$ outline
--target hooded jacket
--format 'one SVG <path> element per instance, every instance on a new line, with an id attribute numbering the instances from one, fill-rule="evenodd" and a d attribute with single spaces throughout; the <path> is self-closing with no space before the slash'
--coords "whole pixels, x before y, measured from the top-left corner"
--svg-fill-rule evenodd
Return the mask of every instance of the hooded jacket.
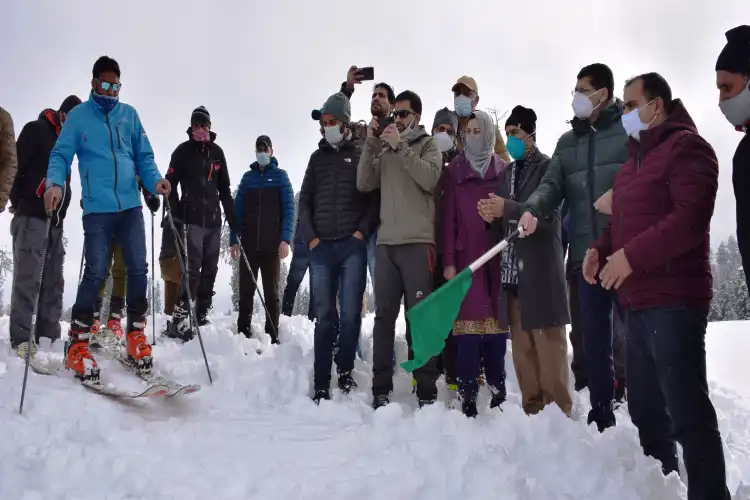
<path id="1" fill-rule="evenodd" d="M 137 177 L 141 179 L 145 188 L 152 193 L 156 193 L 156 185 L 162 178 L 154 159 L 154 153 L 136 110 L 128 104 L 118 102 L 110 112 L 106 113 L 93 98 L 93 91 L 88 100 L 72 109 L 50 155 L 47 176 L 46 187 L 57 186 L 65 189 L 74 155 L 78 157 L 78 168 L 82 186 L 83 214 L 118 212 L 142 206 Z"/>
<path id="2" fill-rule="evenodd" d="M 606 257 L 622 249 L 633 271 L 617 291 L 619 304 L 631 310 L 660 307 L 695 307 L 708 311 L 712 295 L 712 279 L 710 263 L 709 229 L 718 187 L 718 160 L 712 147 L 700 136 L 692 119 L 681 102 L 674 100 L 665 123 L 640 133 L 640 142 L 633 139 L 628 143 L 629 157 L 616 176 L 614 184 L 611 222 L 593 246 L 599 250 L 600 266 L 606 265 Z"/>
<path id="3" fill-rule="evenodd" d="M 18 156 L 18 171 L 10 193 L 10 201 L 16 215 L 46 219 L 46 213 L 43 200 L 50 154 L 60 133 L 61 129 L 57 112 L 51 109 L 45 109 L 39 115 L 38 119 L 30 122 L 25 125 L 19 134 L 16 145 Z M 70 174 L 68 174 L 65 181 L 64 197 L 56 212 L 52 222 L 56 226 L 61 226 L 66 215 L 71 198 L 70 181 Z"/>
<path id="4" fill-rule="evenodd" d="M 293 238 L 294 216 L 294 192 L 286 171 L 278 167 L 278 160 L 273 156 L 270 163 L 262 169 L 256 161 L 251 165 L 249 170 L 243 175 L 235 197 L 235 207 L 237 215 L 237 223 L 230 233 L 230 245 L 238 244 L 238 232 L 244 248 L 247 253 L 271 253 L 278 252 L 280 242 L 285 241 L 291 244 Z"/>
<path id="5" fill-rule="evenodd" d="M 173 153 L 166 177 L 172 187 L 169 199 L 174 217 L 189 224 L 207 228 L 214 228 L 222 226 L 221 205 L 231 228 L 235 225 L 235 206 L 231 194 L 229 173 L 224 153 L 221 147 L 215 143 L 216 136 L 215 132 L 210 132 L 210 140 L 206 143 L 197 142 L 192 137 L 192 129 L 188 127 L 187 132 L 189 139 L 178 146 Z M 181 195 L 178 199 L 177 191 L 178 185 Z"/>
<path id="6" fill-rule="evenodd" d="M 367 138 L 358 166 L 357 177 L 357 186 L 360 191 L 368 193 L 379 188 L 381 193 L 380 216 L 381 224 L 378 233 L 377 244 L 395 245 L 399 244 L 420 243 L 435 244 L 435 226 L 436 214 L 434 197 L 441 179 L 443 167 L 443 159 L 438 149 L 435 139 L 427 133 L 424 127 L 420 125 L 416 136 L 399 151 L 395 151 L 388 146 L 383 146 L 380 138 Z"/>

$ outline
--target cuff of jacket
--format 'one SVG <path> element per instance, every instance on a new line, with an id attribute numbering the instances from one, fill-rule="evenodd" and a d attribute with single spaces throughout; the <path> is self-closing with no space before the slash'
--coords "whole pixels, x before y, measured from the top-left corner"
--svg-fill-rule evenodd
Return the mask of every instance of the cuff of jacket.
<path id="1" fill-rule="evenodd" d="M 503 216 L 507 221 L 509 225 L 517 225 L 518 222 L 523 212 L 523 205 L 514 200 L 506 199 L 504 203 L 504 211 Z"/>
<path id="2" fill-rule="evenodd" d="M 442 260 L 443 268 L 445 268 L 449 266 L 456 266 L 456 262 L 455 253 L 451 252 L 445 252 L 442 257 Z"/>

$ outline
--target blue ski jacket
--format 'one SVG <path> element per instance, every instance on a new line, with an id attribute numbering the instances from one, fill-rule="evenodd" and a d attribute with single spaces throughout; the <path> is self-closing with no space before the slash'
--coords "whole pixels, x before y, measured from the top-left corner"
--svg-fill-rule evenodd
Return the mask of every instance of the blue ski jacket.
<path id="1" fill-rule="evenodd" d="M 107 115 L 90 94 L 87 101 L 75 107 L 69 114 L 49 158 L 46 187 L 58 186 L 65 190 L 65 180 L 70 171 L 74 155 L 78 156 L 78 168 L 81 182 L 83 214 L 118 212 L 142 205 L 137 177 L 141 179 L 146 190 L 155 194 L 157 182 L 162 178 L 155 162 L 153 150 L 136 110 L 130 105 L 118 103 Z"/>

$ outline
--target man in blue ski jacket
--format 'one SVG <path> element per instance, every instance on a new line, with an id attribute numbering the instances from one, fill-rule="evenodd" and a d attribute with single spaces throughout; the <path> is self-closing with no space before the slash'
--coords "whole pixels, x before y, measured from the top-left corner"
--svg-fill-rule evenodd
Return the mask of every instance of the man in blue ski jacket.
<path id="1" fill-rule="evenodd" d="M 99 369 L 88 348 L 95 306 L 101 284 L 108 274 L 108 260 L 113 237 L 121 247 L 127 272 L 127 324 L 126 349 L 128 360 L 142 372 L 148 372 L 152 366 L 151 349 L 144 334 L 147 308 L 147 266 L 145 229 L 137 177 L 141 180 L 145 189 L 159 195 L 169 195 L 171 185 L 159 173 L 148 137 L 134 108 L 119 101 L 120 69 L 117 61 L 104 55 L 94 63 L 90 98 L 70 112 L 50 156 L 46 182 L 45 207 L 49 214 L 62 200 L 74 155 L 78 157 L 78 167 L 82 189 L 83 223 L 86 266 L 74 303 L 64 365 L 82 380 L 99 380 Z"/>

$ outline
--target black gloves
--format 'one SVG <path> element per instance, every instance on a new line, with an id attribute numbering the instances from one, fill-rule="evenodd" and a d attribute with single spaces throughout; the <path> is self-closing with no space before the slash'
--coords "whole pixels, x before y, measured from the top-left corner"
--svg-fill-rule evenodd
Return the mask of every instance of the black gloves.
<path id="1" fill-rule="evenodd" d="M 160 208 L 160 200 L 158 196 L 152 196 L 146 200 L 146 204 L 148 208 L 152 213 L 156 213 Z"/>

